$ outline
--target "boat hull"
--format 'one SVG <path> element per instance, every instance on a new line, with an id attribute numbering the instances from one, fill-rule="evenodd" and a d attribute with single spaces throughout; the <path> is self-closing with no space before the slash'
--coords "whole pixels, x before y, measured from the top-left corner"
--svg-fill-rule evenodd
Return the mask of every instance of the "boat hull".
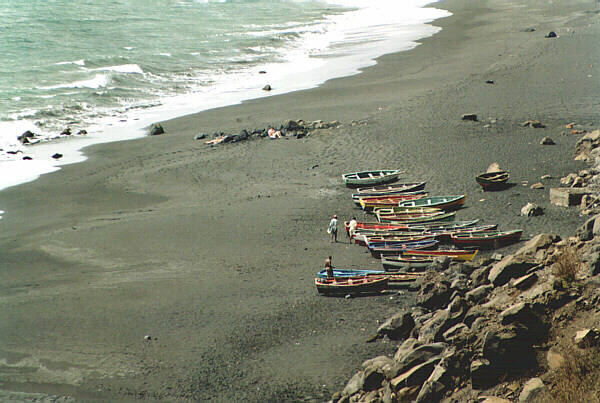
<path id="1" fill-rule="evenodd" d="M 365 171 L 343 174 L 342 177 L 346 186 L 351 187 L 358 187 L 363 186 L 378 185 L 391 182 L 396 181 L 403 172 L 398 170 L 374 170 L 372 171 Z"/>
<path id="2" fill-rule="evenodd" d="M 460 233 L 452 234 L 451 237 L 452 242 L 458 246 L 476 246 L 480 248 L 486 248 L 490 249 L 499 247 L 514 243 L 519 241 L 522 235 L 523 230 L 516 230 L 512 231 L 505 231 L 501 232 L 495 231 L 488 231 L 468 233 Z"/>
<path id="3" fill-rule="evenodd" d="M 351 277 L 335 279 L 317 278 L 315 280 L 316 287 L 319 294 L 328 295 L 368 294 L 376 294 L 388 288 L 389 280 L 386 276 L 382 276 L 380 277 Z"/>

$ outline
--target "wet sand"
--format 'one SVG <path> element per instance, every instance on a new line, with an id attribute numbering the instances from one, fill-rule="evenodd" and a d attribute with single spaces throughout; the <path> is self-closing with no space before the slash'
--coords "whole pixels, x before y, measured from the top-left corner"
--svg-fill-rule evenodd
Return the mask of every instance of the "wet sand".
<path id="1" fill-rule="evenodd" d="M 330 253 L 337 267 L 380 267 L 359 246 L 328 242 L 326 227 L 333 212 L 343 220 L 362 213 L 354 209 L 340 176 L 343 172 L 382 167 L 406 169 L 405 180 L 426 180 L 431 194 L 467 193 L 466 207 L 458 212 L 458 219 L 480 218 L 483 223 L 498 223 L 502 229 L 523 228 L 527 238 L 542 231 L 569 236 L 583 220 L 576 209 L 557 208 L 548 203 L 548 188 L 558 185 L 560 177 L 585 167 L 572 159 L 576 139 L 564 126 L 573 121 L 590 130 L 599 124 L 598 14 L 594 2 L 567 0 L 553 5 L 543 1 L 483 1 L 474 3 L 452 0 L 436 5 L 450 10 L 455 15 L 435 23 L 444 29 L 411 51 L 386 56 L 359 75 L 330 81 L 318 88 L 249 102 L 164 122 L 165 135 L 91 147 L 85 163 L 67 166 L 36 181 L 0 192 L 0 207 L 6 211 L 0 223 L 0 390 L 65 395 L 84 400 L 165 400 L 272 401 L 324 400 L 342 387 L 364 359 L 394 352 L 393 342 L 364 343 L 381 321 L 398 308 L 412 304 L 412 294 L 392 292 L 375 297 L 346 299 L 318 297 L 312 280 Z M 192 138 L 198 133 L 233 132 L 280 123 L 288 119 L 340 121 L 341 128 L 318 131 L 303 139 L 258 139 L 211 148 Z M 495 160 L 511 173 L 514 186 L 502 192 L 483 193 L 473 178 Z M 531 200 L 546 209 L 542 217 L 519 217 L 520 208 Z M 542 130 L 522 127 L 521 122 L 535 118 L 547 125 Z M 548 173 L 545 191 L 527 187 Z M 477 113 L 480 122 L 461 121 L 463 113 Z M 538 143 L 547 135 L 557 143 L 546 147 Z M 543 38 L 550 29 L 560 34 L 556 39 Z"/>

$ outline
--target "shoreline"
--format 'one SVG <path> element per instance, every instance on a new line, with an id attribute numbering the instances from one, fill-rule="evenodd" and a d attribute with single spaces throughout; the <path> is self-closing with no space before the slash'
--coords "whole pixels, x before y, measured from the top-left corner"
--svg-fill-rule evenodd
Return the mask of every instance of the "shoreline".
<path id="1" fill-rule="evenodd" d="M 123 399 L 194 400 L 325 400 L 343 385 L 364 359 L 394 352 L 394 343 L 364 343 L 382 320 L 401 307 L 411 307 L 412 292 L 368 298 L 340 299 L 317 297 L 311 279 L 326 256 L 333 253 L 335 266 L 376 268 L 376 263 L 355 245 L 327 243 L 326 224 L 333 211 L 342 219 L 356 213 L 339 174 L 377 166 L 409 168 L 405 179 L 427 179 L 430 193 L 465 192 L 468 207 L 458 212 L 460 219 L 481 218 L 485 224 L 496 222 L 503 228 L 524 227 L 526 239 L 543 230 L 568 236 L 582 220 L 575 211 L 549 206 L 547 192 L 562 176 L 584 166 L 569 157 L 577 138 L 561 131 L 571 120 L 590 128 L 599 124 L 591 101 L 599 86 L 586 77 L 599 71 L 589 67 L 593 52 L 595 27 L 583 4 L 574 0 L 554 6 L 531 0 L 467 5 L 451 0 L 438 5 L 450 8 L 454 15 L 441 21 L 442 31 L 413 50 L 385 56 L 358 75 L 329 81 L 317 88 L 248 102 L 163 122 L 165 135 L 90 148 L 88 162 L 64 167 L 61 173 L 0 192 L 4 216 L 0 249 L 5 261 L 1 289 L 4 377 L 13 385 L 23 384 L 22 390 L 85 397 L 88 390 Z M 257 140 L 211 148 L 191 139 L 198 132 L 231 131 L 301 118 L 308 120 L 341 121 L 342 128 L 325 130 L 306 139 Z M 510 171 L 517 185 L 507 191 L 482 194 L 473 178 L 493 160 Z M 543 217 L 521 218 L 517 211 L 530 200 L 547 209 Z M 552 175 L 543 192 L 528 188 L 544 174 Z M 547 125 L 544 129 L 524 128 L 521 122 L 536 118 Z M 478 113 L 480 122 L 461 122 L 462 113 Z M 543 136 L 552 136 L 556 146 L 538 145 Z M 553 28 L 561 37 L 545 40 L 542 34 Z M 39 384 L 54 384 L 51 393 Z M 521 31 L 534 25 L 536 32 Z"/>
<path id="2" fill-rule="evenodd" d="M 278 63 L 272 62 L 241 73 L 248 76 L 246 82 L 237 77 L 230 77 L 236 83 L 230 87 L 222 83 L 208 89 L 168 97 L 160 105 L 147 108 L 136 108 L 94 121 L 80 129 L 86 129 L 89 134 L 64 136 L 57 133 L 42 135 L 40 143 L 29 146 L 21 145 L 16 136 L 28 129 L 37 133 L 39 128 L 26 121 L 13 121 L 4 129 L 21 129 L 10 144 L 0 144 L 0 151 L 22 151 L 17 157 L 11 158 L 7 153 L 0 154 L 7 161 L 0 161 L 0 172 L 18 172 L 18 175 L 0 175 L 0 190 L 35 180 L 41 175 L 59 170 L 62 166 L 86 161 L 85 148 L 98 144 L 141 138 L 147 135 L 149 127 L 157 121 L 172 120 L 213 109 L 242 104 L 246 102 L 315 88 L 330 80 L 360 74 L 362 70 L 377 63 L 376 59 L 386 54 L 407 51 L 419 45 L 419 40 L 436 34 L 439 29 L 431 23 L 439 19 L 447 18 L 443 10 L 434 8 L 436 1 L 418 8 L 436 9 L 438 16 L 421 17 L 422 22 L 409 27 L 399 25 L 402 40 L 393 35 L 373 43 L 373 46 L 357 45 L 348 49 L 350 53 L 329 57 L 318 57 L 309 62 L 304 54 L 300 60 Z M 261 86 L 268 83 L 273 89 L 265 92 Z M 32 157 L 34 161 L 24 161 L 20 158 L 25 155 Z M 64 155 L 59 159 L 53 159 L 52 155 L 57 152 Z M 269 70 L 264 77 L 257 72 Z"/>

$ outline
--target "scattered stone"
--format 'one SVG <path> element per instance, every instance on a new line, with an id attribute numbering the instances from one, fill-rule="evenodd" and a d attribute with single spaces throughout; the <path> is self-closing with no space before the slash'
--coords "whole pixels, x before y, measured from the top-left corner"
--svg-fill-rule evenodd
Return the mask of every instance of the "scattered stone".
<path id="1" fill-rule="evenodd" d="M 528 28 L 523 29 L 523 32 L 534 32 L 537 31 L 533 28 L 532 27 L 528 27 Z"/>
<path id="2" fill-rule="evenodd" d="M 486 80 L 486 83 L 489 84 L 495 84 L 494 80 Z"/>
<path id="3" fill-rule="evenodd" d="M 271 91 L 272 89 L 272 87 L 271 86 L 267 84 L 268 85 L 265 85 L 262 89 L 262 90 L 267 91 Z"/>
<path id="4" fill-rule="evenodd" d="M 152 340 L 152 339 L 151 335 L 145 335 L 144 338 L 144 340 L 148 341 Z"/>
<path id="5" fill-rule="evenodd" d="M 544 211 L 543 208 L 542 208 L 537 205 L 533 203 L 530 202 L 521 208 L 521 216 L 536 216 L 543 215 Z"/>
<path id="6" fill-rule="evenodd" d="M 266 74 L 267 72 L 263 70 L 259 71 L 259 74 Z"/>
<path id="7" fill-rule="evenodd" d="M 164 134 L 165 132 L 161 124 L 153 124 L 150 129 L 149 131 L 149 135 L 152 136 Z"/>
<path id="8" fill-rule="evenodd" d="M 478 120 L 477 115 L 477 114 L 468 113 L 470 114 L 463 114 L 461 118 L 463 120 L 476 121 Z"/>
<path id="9" fill-rule="evenodd" d="M 64 154 L 56 153 L 52 155 L 52 158 L 55 159 L 59 159 L 63 157 L 63 155 Z"/>
<path id="10" fill-rule="evenodd" d="M 545 187 L 541 182 L 537 182 L 539 183 L 536 183 L 532 185 L 531 184 L 531 189 L 545 189 Z"/>
<path id="11" fill-rule="evenodd" d="M 540 142 L 541 145 L 555 145 L 556 143 L 549 137 L 544 137 Z"/>
<path id="12" fill-rule="evenodd" d="M 208 136 L 205 134 L 197 134 L 196 136 L 195 134 L 194 140 L 199 140 L 204 139 Z"/>
<path id="13" fill-rule="evenodd" d="M 556 38 L 558 37 L 556 33 L 553 31 L 549 31 L 545 36 L 545 38 Z"/>
<path id="14" fill-rule="evenodd" d="M 79 130 L 77 134 L 80 135 L 86 135 L 89 133 L 84 129 L 80 129 L 82 130 Z"/>
<path id="15" fill-rule="evenodd" d="M 529 120 L 522 123 L 523 128 L 524 127 L 541 128 L 545 128 L 545 125 L 538 120 Z"/>
<path id="16" fill-rule="evenodd" d="M 24 133 L 17 137 L 17 138 L 22 144 L 26 144 L 30 143 L 29 139 L 31 139 L 35 137 L 35 134 L 32 132 L 28 130 L 24 132 Z"/>
<path id="17" fill-rule="evenodd" d="M 542 180 L 552 179 L 552 176 L 548 174 L 546 174 L 542 176 L 539 178 Z"/>
<path id="18" fill-rule="evenodd" d="M 71 131 L 71 129 L 67 127 L 68 128 L 66 128 L 59 134 L 63 135 L 68 136 L 72 134 Z"/>
<path id="19" fill-rule="evenodd" d="M 541 379 L 536 377 L 537 378 L 532 378 L 526 382 L 524 386 L 522 391 L 519 396 L 519 402 L 530 402 L 535 401 L 536 397 L 545 389 L 545 386 Z"/>
<path id="20" fill-rule="evenodd" d="M 32 157 L 28 156 L 23 156 L 22 159 L 25 160 L 32 160 Z"/>

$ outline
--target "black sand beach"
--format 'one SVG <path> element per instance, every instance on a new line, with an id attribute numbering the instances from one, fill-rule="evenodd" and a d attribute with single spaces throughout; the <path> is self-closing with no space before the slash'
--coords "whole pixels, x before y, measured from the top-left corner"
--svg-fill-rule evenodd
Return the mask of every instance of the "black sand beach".
<path id="1" fill-rule="evenodd" d="M 357 76 L 332 80 L 315 89 L 261 99 L 163 122 L 167 134 L 89 148 L 86 162 L 65 167 L 34 182 L 0 192 L 0 207 L 7 212 L 0 222 L 0 390 L 65 395 L 84 400 L 110 400 L 323 401 L 343 385 L 364 359 L 394 351 L 393 343 L 364 343 L 384 318 L 400 306 L 411 306 L 411 292 L 391 293 L 369 298 L 327 298 L 318 296 L 312 279 L 330 253 L 337 267 L 380 267 L 362 248 L 345 243 L 329 244 L 325 230 L 331 214 L 338 213 L 342 221 L 362 212 L 355 210 L 339 175 L 344 172 L 381 167 L 406 169 L 405 180 L 427 180 L 430 194 L 467 194 L 466 207 L 458 212 L 459 219 L 477 218 L 505 229 L 523 228 L 525 239 L 544 230 L 569 237 L 583 220 L 577 210 L 555 207 L 548 202 L 548 188 L 558 185 L 560 177 L 586 167 L 572 159 L 576 137 L 564 126 L 573 121 L 589 129 L 599 127 L 599 16 L 593 1 L 448 1 L 434 5 L 449 9 L 454 16 L 435 22 L 444 29 L 411 51 L 386 56 Z M 262 139 L 211 147 L 193 139 L 197 133 L 232 132 L 280 123 L 289 119 L 340 121 L 340 128 L 316 131 L 306 138 Z M 515 186 L 504 191 L 483 193 L 473 178 L 495 160 L 510 172 Z M 518 211 L 529 201 L 546 208 L 543 217 L 520 217 Z M 547 125 L 539 130 L 520 125 L 533 118 Z M 463 113 L 477 113 L 479 122 L 460 120 Z M 541 146 L 540 139 L 549 135 L 557 145 Z M 541 180 L 547 189 L 535 190 L 528 186 Z M 559 38 L 543 38 L 550 29 L 558 33 Z M 23 401 L 36 396 L 20 395 Z"/>

